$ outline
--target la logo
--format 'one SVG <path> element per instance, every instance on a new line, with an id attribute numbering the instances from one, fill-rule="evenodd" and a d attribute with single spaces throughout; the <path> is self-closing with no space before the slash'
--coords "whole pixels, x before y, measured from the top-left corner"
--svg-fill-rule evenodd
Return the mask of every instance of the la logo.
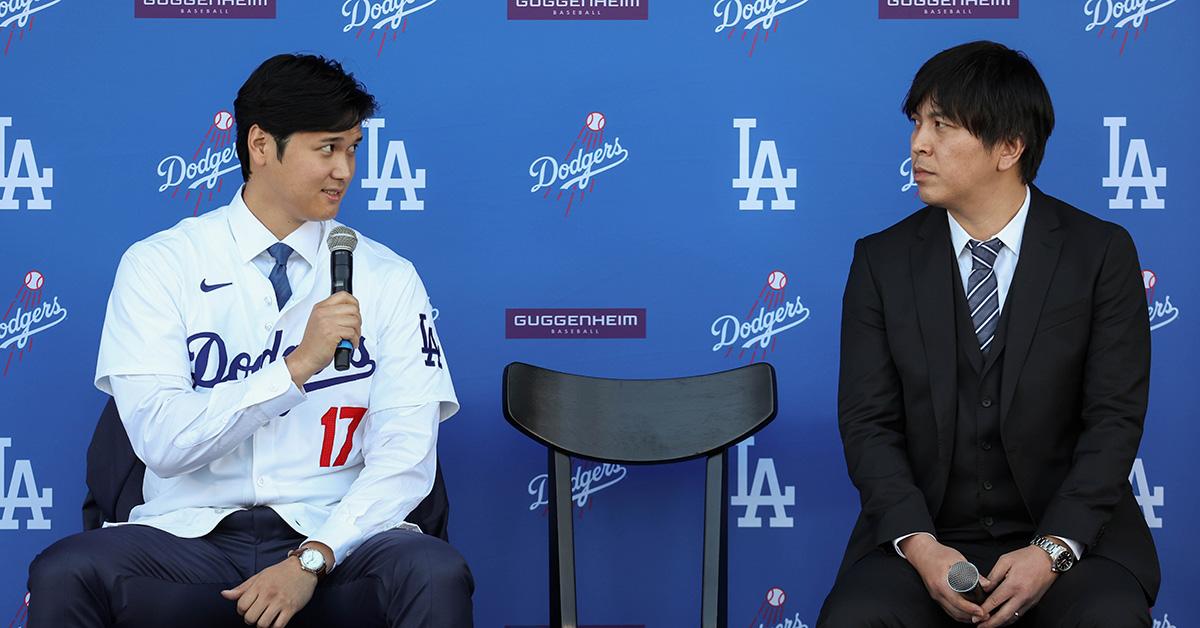
<path id="1" fill-rule="evenodd" d="M 751 147 L 750 130 L 757 126 L 757 118 L 735 118 L 732 125 L 739 130 L 739 176 L 732 181 L 732 188 L 737 189 L 745 189 L 747 193 L 746 198 L 739 200 L 739 210 L 763 210 L 763 203 L 759 198 L 760 191 L 764 188 L 773 188 L 776 197 L 771 202 L 771 210 L 795 210 L 795 203 L 788 195 L 788 190 L 797 188 L 796 168 L 782 169 L 775 140 L 760 140 L 751 172 L 750 153 Z"/>
<path id="2" fill-rule="evenodd" d="M 362 125 L 367 129 L 368 173 L 361 183 L 363 188 L 376 190 L 375 198 L 368 201 L 368 210 L 377 211 L 392 211 L 392 201 L 387 199 L 388 192 L 393 189 L 404 189 L 404 199 L 400 201 L 400 211 L 408 210 L 419 211 L 424 209 L 424 201 L 417 198 L 417 190 L 426 188 L 425 169 L 412 170 L 410 164 L 403 139 L 388 141 L 381 171 L 379 164 L 379 129 L 385 127 L 385 118 L 371 118 L 363 121 Z"/>
<path id="3" fill-rule="evenodd" d="M 1103 187 L 1117 187 L 1116 197 L 1109 200 L 1109 209 L 1131 209 L 1134 203 L 1129 197 L 1130 187 L 1142 187 L 1145 192 L 1145 199 L 1141 201 L 1139 207 L 1145 209 L 1165 209 L 1165 201 L 1157 196 L 1158 188 L 1166 186 L 1166 167 L 1152 168 L 1145 139 L 1139 138 L 1130 139 L 1122 168 L 1120 161 L 1120 129 L 1128 124 L 1126 117 L 1106 117 L 1102 120 L 1110 132 L 1109 174 L 1101 180 Z M 1134 175 L 1135 167 L 1141 174 Z"/>
<path id="4" fill-rule="evenodd" d="M 30 139 L 15 139 L 10 162 L 7 151 L 6 129 L 14 124 L 12 117 L 0 117 L 0 191 L 0 210 L 19 210 L 21 202 L 15 198 L 15 192 L 21 188 L 30 188 L 33 197 L 25 202 L 28 210 L 52 210 L 52 202 L 45 197 L 45 189 L 53 186 L 53 170 L 49 168 L 39 169 Z"/>

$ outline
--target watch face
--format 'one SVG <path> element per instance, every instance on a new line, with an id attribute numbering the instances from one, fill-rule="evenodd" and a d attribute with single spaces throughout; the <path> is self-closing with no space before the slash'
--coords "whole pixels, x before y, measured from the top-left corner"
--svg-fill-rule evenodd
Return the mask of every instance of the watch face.
<path id="1" fill-rule="evenodd" d="M 305 569 L 312 571 L 318 571 L 324 567 L 324 559 L 322 555 L 318 550 L 308 549 L 301 553 L 299 557 L 302 565 Z"/>
<path id="2" fill-rule="evenodd" d="M 1055 569 L 1058 571 L 1065 571 L 1071 568 L 1073 565 L 1074 560 L 1069 551 L 1063 551 L 1055 560 Z"/>

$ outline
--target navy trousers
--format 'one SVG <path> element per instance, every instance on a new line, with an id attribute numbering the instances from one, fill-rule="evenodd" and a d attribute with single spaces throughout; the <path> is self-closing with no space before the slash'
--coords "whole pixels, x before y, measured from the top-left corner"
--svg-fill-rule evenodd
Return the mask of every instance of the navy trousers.
<path id="1" fill-rule="evenodd" d="M 304 539 L 269 508 L 258 507 L 229 515 L 210 534 L 194 539 L 181 538 L 148 526 L 130 525 L 92 530 L 66 537 L 39 554 L 30 567 L 29 585 L 30 597 L 28 628 L 159 627 L 245 626 L 233 603 L 220 596 L 220 590 L 233 588 L 263 569 L 281 561 Z M 289 622 L 289 627 L 370 626 L 395 628 L 472 627 L 473 578 L 461 554 L 440 539 L 413 531 L 393 530 L 371 537 L 328 575 L 322 577 L 309 604 Z"/>
<path id="2" fill-rule="evenodd" d="M 971 624 L 957 623 L 931 598 L 916 570 L 896 554 L 889 543 L 886 547 L 878 548 L 850 567 L 838 577 L 820 612 L 816 628 L 949 628 Z M 1148 602 L 1136 578 L 1121 565 L 1104 557 L 1086 554 L 1071 570 L 1059 576 L 1040 601 L 1012 625 L 1018 627 L 1045 628 L 1151 628 L 1151 620 Z M 947 542 L 987 575 L 1002 554 L 1024 547 L 1028 540 L 1021 538 L 1016 540 L 969 543 Z"/>

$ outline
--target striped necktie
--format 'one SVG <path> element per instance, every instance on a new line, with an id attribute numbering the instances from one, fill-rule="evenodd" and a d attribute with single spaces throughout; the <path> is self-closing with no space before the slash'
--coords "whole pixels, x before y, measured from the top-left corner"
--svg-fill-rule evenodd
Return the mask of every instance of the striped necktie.
<path id="1" fill-rule="evenodd" d="M 1003 244 L 997 237 L 985 242 L 970 239 L 968 245 L 971 251 L 973 266 L 968 281 L 967 303 L 974 330 L 980 344 L 981 351 L 986 355 L 993 340 L 997 326 L 1000 313 L 998 284 L 993 267 Z"/>
<path id="2" fill-rule="evenodd" d="M 274 289 L 278 308 L 281 310 L 290 298 L 292 292 L 286 272 L 286 263 L 293 250 L 286 244 L 279 242 L 269 247 L 267 251 L 276 262 L 268 277 Z"/>

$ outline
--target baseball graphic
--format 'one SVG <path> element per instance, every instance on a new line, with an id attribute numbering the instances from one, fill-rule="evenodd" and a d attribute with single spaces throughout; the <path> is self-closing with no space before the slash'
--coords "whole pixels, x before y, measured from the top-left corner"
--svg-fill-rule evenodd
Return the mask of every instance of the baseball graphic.
<path id="1" fill-rule="evenodd" d="M 599 131 L 603 129 L 606 123 L 605 116 L 599 112 L 590 112 L 586 119 L 586 126 L 592 131 Z"/>
<path id="2" fill-rule="evenodd" d="M 1152 290 L 1155 286 L 1157 280 L 1155 273 L 1149 270 L 1142 270 L 1142 276 L 1145 290 Z"/>
<path id="3" fill-rule="evenodd" d="M 44 280 L 43 274 L 35 270 L 30 270 L 25 276 L 24 283 L 27 288 L 31 290 L 39 290 L 43 286 Z"/>
<path id="4" fill-rule="evenodd" d="M 767 279 L 767 283 L 772 289 L 777 290 L 783 289 L 787 283 L 787 277 L 785 273 L 776 269 L 770 273 Z"/>
<path id="5" fill-rule="evenodd" d="M 766 600 L 769 605 L 773 607 L 779 607 L 783 605 L 786 599 L 786 594 L 781 588 L 773 587 L 766 593 Z"/>
<path id="6" fill-rule="evenodd" d="M 218 112 L 214 116 L 213 123 L 220 131 L 227 131 L 232 127 L 234 120 L 232 114 L 223 110 Z"/>

